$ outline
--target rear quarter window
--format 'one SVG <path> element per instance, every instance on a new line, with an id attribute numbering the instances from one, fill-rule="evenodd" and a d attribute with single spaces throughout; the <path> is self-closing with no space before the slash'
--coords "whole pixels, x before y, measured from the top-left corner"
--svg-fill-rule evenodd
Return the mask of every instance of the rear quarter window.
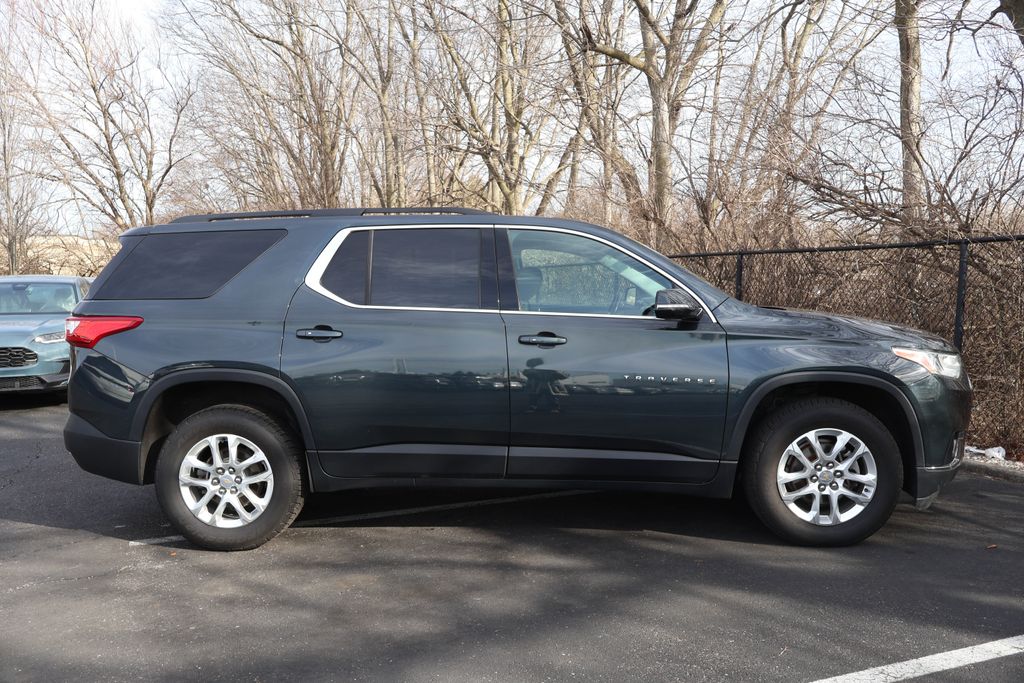
<path id="1" fill-rule="evenodd" d="M 245 230 L 241 231 L 210 231 L 156 234 L 147 235 L 129 251 L 127 243 L 122 249 L 122 253 L 107 267 L 113 270 L 108 274 L 104 272 L 94 285 L 91 299 L 97 300 L 150 299 L 197 299 L 211 296 L 257 258 L 285 236 L 287 230 Z"/>
<path id="2" fill-rule="evenodd" d="M 482 307 L 482 282 L 489 278 L 493 284 L 493 241 L 485 241 L 479 227 L 456 228 L 394 228 L 353 231 L 344 239 L 320 278 L 319 285 L 349 304 L 409 308 L 478 309 Z M 496 295 L 492 284 L 490 297 L 495 300 L 488 305 L 497 306 Z M 489 254 L 492 260 L 488 263 L 484 256 Z"/>

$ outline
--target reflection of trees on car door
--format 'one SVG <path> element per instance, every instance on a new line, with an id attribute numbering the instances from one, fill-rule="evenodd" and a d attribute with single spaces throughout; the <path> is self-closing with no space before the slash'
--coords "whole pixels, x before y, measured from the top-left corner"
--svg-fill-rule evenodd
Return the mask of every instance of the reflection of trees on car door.
<path id="1" fill-rule="evenodd" d="M 506 239 L 498 239 L 499 259 L 508 258 L 517 301 L 502 300 L 510 367 L 511 435 L 508 474 L 515 477 L 697 481 L 709 480 L 717 469 L 726 406 L 727 366 L 724 332 L 711 318 L 683 324 L 641 315 L 653 305 L 657 292 L 675 286 L 667 276 L 608 243 L 562 230 L 509 229 Z"/>

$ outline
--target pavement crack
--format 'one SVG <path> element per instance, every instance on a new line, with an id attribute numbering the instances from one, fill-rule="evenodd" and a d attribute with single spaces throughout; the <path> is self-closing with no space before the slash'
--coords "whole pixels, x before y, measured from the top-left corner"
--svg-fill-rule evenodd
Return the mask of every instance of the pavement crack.
<path id="1" fill-rule="evenodd" d="M 24 590 L 43 586 L 67 584 L 76 582 L 117 576 L 123 571 L 130 570 L 129 565 L 115 569 L 81 576 L 71 577 L 62 577 L 31 582 L 8 588 L 5 592 L 9 594 Z"/>

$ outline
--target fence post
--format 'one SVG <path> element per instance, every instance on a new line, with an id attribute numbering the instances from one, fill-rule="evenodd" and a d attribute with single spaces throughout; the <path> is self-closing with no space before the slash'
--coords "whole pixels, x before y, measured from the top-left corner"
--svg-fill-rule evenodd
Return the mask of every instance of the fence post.
<path id="1" fill-rule="evenodd" d="M 740 252 L 737 256 L 735 275 L 735 298 L 738 300 L 743 300 L 743 288 L 744 254 Z"/>
<path id="2" fill-rule="evenodd" d="M 954 345 L 962 352 L 964 340 L 964 318 L 968 268 L 969 242 L 965 239 L 959 243 L 959 261 L 954 329 Z"/>

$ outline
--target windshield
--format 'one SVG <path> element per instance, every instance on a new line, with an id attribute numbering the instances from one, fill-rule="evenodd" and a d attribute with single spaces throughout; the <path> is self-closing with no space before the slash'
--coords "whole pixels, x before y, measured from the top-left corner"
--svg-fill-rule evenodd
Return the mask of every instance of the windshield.
<path id="1" fill-rule="evenodd" d="M 64 283 L 49 283 L 18 282 L 14 283 L 0 283 L 0 315 L 9 314 L 64 314 L 70 312 L 76 303 L 73 285 Z"/>

